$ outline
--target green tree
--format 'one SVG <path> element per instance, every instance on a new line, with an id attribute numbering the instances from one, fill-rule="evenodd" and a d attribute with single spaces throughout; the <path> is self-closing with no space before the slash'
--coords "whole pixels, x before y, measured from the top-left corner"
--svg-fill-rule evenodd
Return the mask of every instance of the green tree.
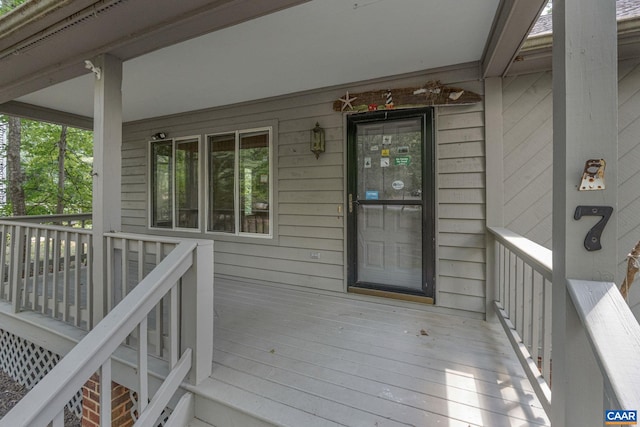
<path id="1" fill-rule="evenodd" d="M 22 186 L 25 195 L 26 215 L 47 215 L 59 213 L 71 213 L 90 212 L 92 201 L 92 159 L 93 141 L 92 132 L 58 125 L 21 119 L 21 158 Z M 0 208 L 0 216 L 10 216 L 13 211 L 13 206 L 10 200 L 6 205 Z M 7 189 L 12 185 L 8 174 Z M 0 116 L 0 120 L 8 121 L 7 117 Z"/>
<path id="2" fill-rule="evenodd" d="M 8 188 L 7 196 L 8 204 L 11 208 L 11 215 L 20 216 L 26 214 L 26 210 L 24 186 L 24 175 L 22 171 L 21 152 L 21 132 L 22 134 L 21 120 L 16 117 L 8 117 L 6 126 L 7 130 L 6 147 L 7 184 L 5 188 Z"/>

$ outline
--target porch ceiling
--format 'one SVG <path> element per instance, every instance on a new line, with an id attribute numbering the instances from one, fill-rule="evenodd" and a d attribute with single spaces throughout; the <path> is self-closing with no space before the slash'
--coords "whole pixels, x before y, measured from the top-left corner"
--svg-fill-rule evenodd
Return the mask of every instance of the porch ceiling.
<path id="1" fill-rule="evenodd" d="M 108 52 L 125 59 L 123 73 L 123 120 L 130 121 L 258 99 L 380 77 L 481 60 L 499 6 L 500 0 L 367 0 L 358 2 L 341 0 L 316 0 L 288 7 L 300 1 L 279 0 L 277 10 L 249 10 L 250 1 L 203 2 L 220 4 L 221 11 L 211 14 L 210 29 L 191 9 L 180 25 L 157 18 L 153 32 L 147 27 L 143 36 L 127 23 L 116 25 L 118 14 L 104 13 L 102 26 L 82 26 L 74 31 L 73 46 L 96 27 L 108 33 L 91 37 L 96 40 L 67 59 L 67 72 L 40 76 L 27 85 L 0 84 L 0 102 L 14 100 L 91 118 L 93 107 L 93 76 L 83 66 L 83 61 L 98 53 Z M 129 0 L 121 6 L 123 12 L 155 14 L 144 0 Z M 57 39 L 65 34 L 55 34 L 40 45 L 22 56 L 56 47 Z M 129 33 L 131 41 L 98 50 L 91 48 L 108 42 L 107 38 L 121 38 Z M 235 6 L 240 13 L 215 21 L 225 10 Z"/>

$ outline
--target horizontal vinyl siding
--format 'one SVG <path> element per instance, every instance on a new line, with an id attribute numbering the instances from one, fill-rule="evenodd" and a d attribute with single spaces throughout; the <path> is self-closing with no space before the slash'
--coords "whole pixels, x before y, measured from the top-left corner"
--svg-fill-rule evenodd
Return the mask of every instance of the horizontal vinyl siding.
<path id="1" fill-rule="evenodd" d="M 158 122 L 151 120 L 125 126 L 125 141 L 123 151 L 123 172 L 126 177 L 123 186 L 123 199 L 142 202 L 123 212 L 123 227 L 127 232 L 156 233 L 147 229 L 146 166 L 138 167 L 137 156 L 129 160 L 129 155 L 140 156 L 145 164 L 149 136 L 161 129 L 171 137 L 201 135 L 203 144 L 205 134 L 210 133 L 274 125 L 273 148 L 274 180 L 274 239 L 222 236 L 203 233 L 181 233 L 185 236 L 215 239 L 215 270 L 217 274 L 253 281 L 267 281 L 327 290 L 339 291 L 344 289 L 344 220 L 337 212 L 344 199 L 342 116 L 332 111 L 333 94 L 321 94 L 317 96 L 302 96 L 176 116 Z M 318 160 L 309 150 L 309 132 L 318 120 L 326 130 L 327 151 Z M 311 259 L 311 252 L 319 253 L 321 259 Z"/>
<path id="2" fill-rule="evenodd" d="M 147 154 L 149 136 L 162 130 L 172 137 L 202 135 L 221 131 L 274 125 L 274 239 L 221 237 L 204 233 L 163 233 L 188 237 L 203 237 L 215 240 L 215 270 L 217 274 L 254 282 L 272 282 L 342 292 L 346 285 L 345 270 L 345 144 L 344 114 L 332 111 L 332 103 L 347 91 L 355 93 L 390 87 L 418 87 L 433 79 L 482 94 L 483 87 L 478 78 L 478 66 L 473 65 L 457 69 L 373 82 L 336 89 L 321 90 L 274 99 L 138 122 L 125 125 L 123 151 L 123 227 L 126 232 L 163 234 L 147 228 Z M 438 169 L 436 196 L 438 207 L 436 303 L 448 307 L 479 312 L 484 311 L 484 259 L 484 115 L 482 105 L 436 108 Z M 326 130 L 326 151 L 317 159 L 309 150 L 309 131 L 317 122 Z"/>
<path id="3" fill-rule="evenodd" d="M 485 308 L 486 271 L 485 264 L 485 166 L 484 111 L 482 104 L 469 106 L 443 107 L 436 109 L 437 173 L 437 219 L 437 257 L 436 299 L 438 305 L 476 312 L 484 312 Z M 484 93 L 482 83 L 477 81 L 458 84 L 480 94 Z"/>
<path id="4" fill-rule="evenodd" d="M 505 227 L 551 249 L 552 235 L 552 115 L 551 71 L 507 77 L 503 83 L 504 131 L 504 147 Z M 618 256 L 619 260 L 618 277 L 623 278 L 626 271 L 627 260 L 626 256 L 640 238 L 640 157 L 640 59 L 619 61 L 618 70 L 618 151 Z M 640 286 L 632 286 L 629 301 L 636 318 L 640 318 Z"/>

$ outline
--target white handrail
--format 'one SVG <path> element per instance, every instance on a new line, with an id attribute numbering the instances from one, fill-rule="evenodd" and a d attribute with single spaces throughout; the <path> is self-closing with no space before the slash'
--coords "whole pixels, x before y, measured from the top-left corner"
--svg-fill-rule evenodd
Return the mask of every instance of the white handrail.
<path id="1" fill-rule="evenodd" d="M 630 409 L 637 410 L 640 406 L 640 364 L 637 359 L 640 354 L 640 326 L 614 283 L 567 279 L 567 288 L 583 326 L 604 381 L 603 397 L 612 406 L 604 409 Z"/>
<path id="2" fill-rule="evenodd" d="M 541 273 L 546 279 L 551 280 L 552 272 L 552 251 L 524 237 L 505 228 L 495 227 L 486 227 L 493 235 L 498 242 L 518 254 L 518 256 L 537 271 Z"/>
<path id="3" fill-rule="evenodd" d="M 54 419 L 58 419 L 61 409 L 93 374 L 104 365 L 103 373 L 110 371 L 110 357 L 126 337 L 145 320 L 148 314 L 168 292 L 176 286 L 181 277 L 185 275 L 194 262 L 194 251 L 197 246 L 196 242 L 191 241 L 182 243 L 175 249 L 126 296 L 98 325 L 55 366 L 53 370 L 38 383 L 0 422 L 1 427 L 35 426 L 46 425 Z M 111 378 L 101 378 L 101 386 L 110 387 Z M 138 373 L 141 379 L 147 375 L 147 371 Z M 180 337 L 170 337 L 176 340 Z M 143 331 L 141 336 L 147 333 Z"/>
<path id="4" fill-rule="evenodd" d="M 92 219 L 92 213 L 77 213 L 75 214 L 63 214 L 41 215 L 34 215 L 14 216 L 0 217 L 0 220 L 14 220 L 30 222 L 47 222 L 64 221 L 83 220 L 87 220 Z"/>

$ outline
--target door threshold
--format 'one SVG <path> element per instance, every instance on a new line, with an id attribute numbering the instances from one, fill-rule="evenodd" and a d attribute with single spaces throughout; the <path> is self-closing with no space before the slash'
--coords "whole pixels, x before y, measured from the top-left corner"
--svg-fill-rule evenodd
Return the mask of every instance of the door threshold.
<path id="1" fill-rule="evenodd" d="M 430 297 L 394 292 L 374 289 L 351 286 L 348 286 L 348 292 L 350 293 L 380 297 L 413 302 L 432 305 L 434 304 L 434 299 Z"/>

